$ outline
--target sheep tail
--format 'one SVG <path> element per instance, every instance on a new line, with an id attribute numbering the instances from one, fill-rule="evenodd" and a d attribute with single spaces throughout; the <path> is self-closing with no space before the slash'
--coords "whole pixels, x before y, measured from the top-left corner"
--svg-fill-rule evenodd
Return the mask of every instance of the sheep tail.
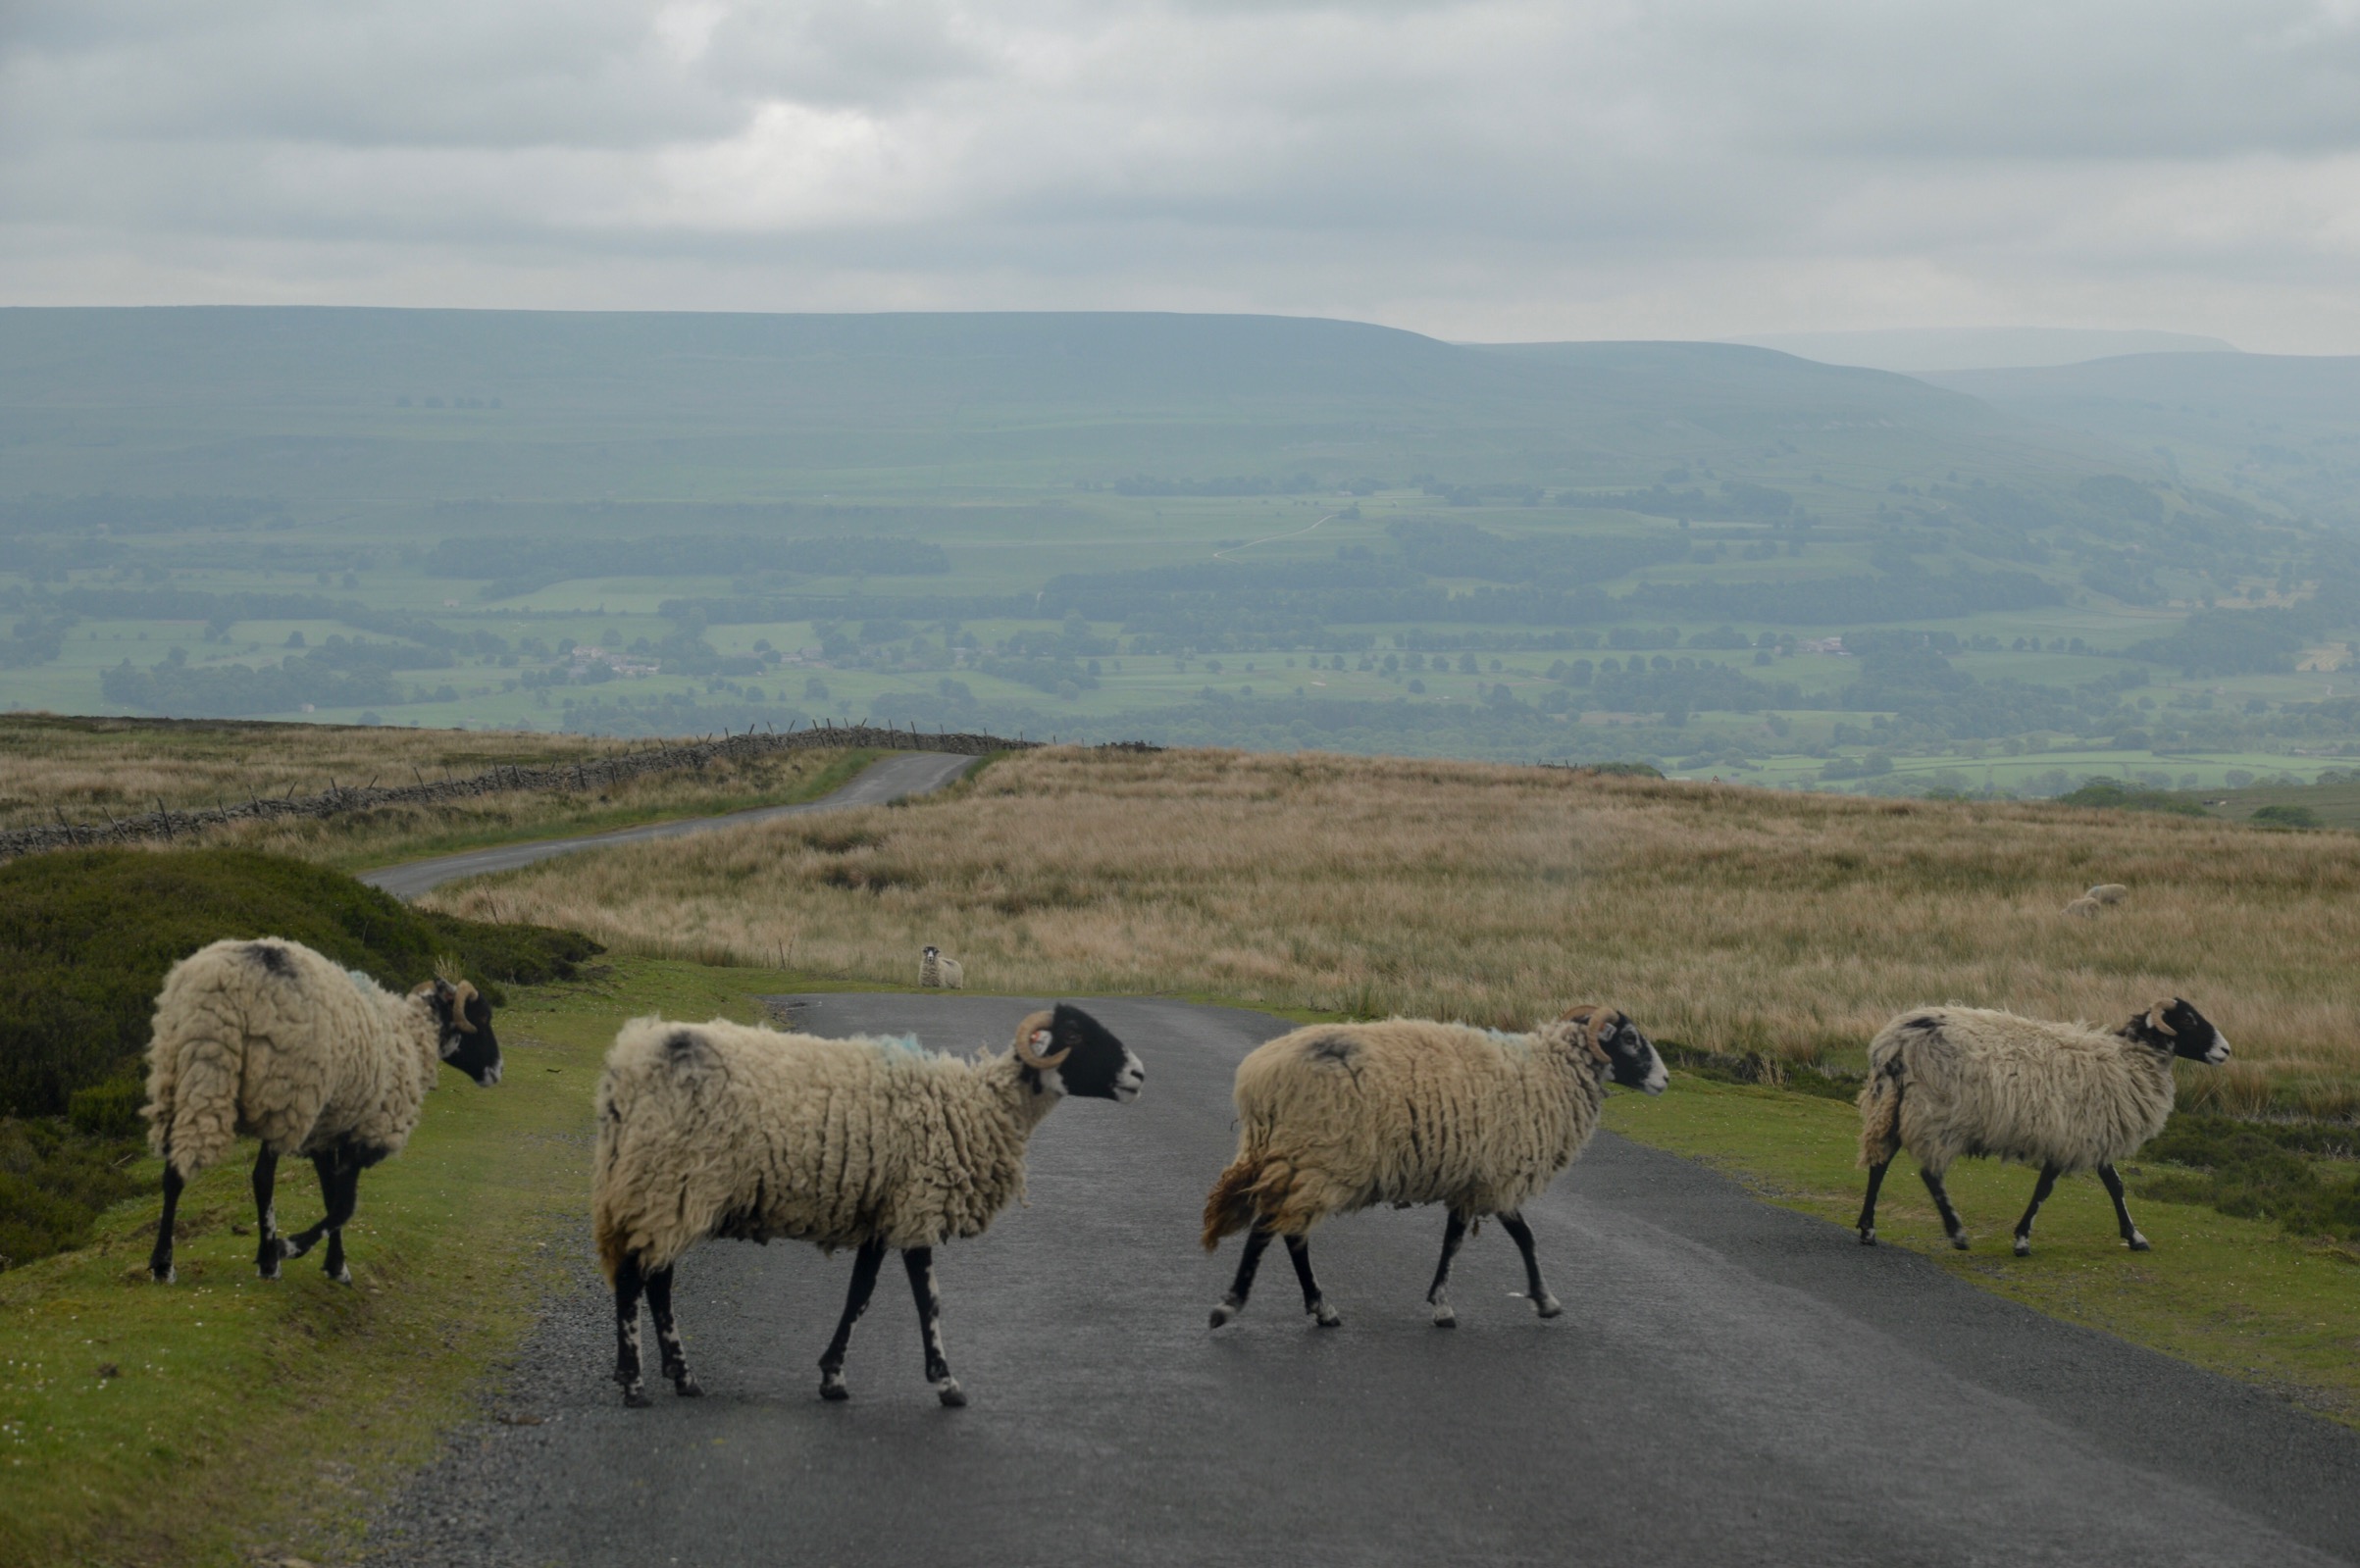
<path id="1" fill-rule="evenodd" d="M 1206 1201 L 1202 1242 L 1206 1251 L 1214 1251 L 1223 1237 L 1249 1228 L 1258 1216 L 1269 1161 L 1260 1154 L 1242 1154 L 1219 1175 Z"/>
<path id="2" fill-rule="evenodd" d="M 1899 1120 L 1903 1093 L 1903 1063 L 1897 1049 L 1881 1060 L 1872 1059 L 1871 1076 L 1858 1100 L 1862 1118 L 1859 1165 L 1865 1169 L 1889 1163 L 1900 1147 Z"/>
<path id="3" fill-rule="evenodd" d="M 236 1137 L 241 1069 L 228 1042 L 193 1031 L 182 1037 L 161 1031 L 153 1047 L 143 1116 L 149 1123 L 148 1137 L 152 1148 L 186 1179 L 227 1155 Z"/>

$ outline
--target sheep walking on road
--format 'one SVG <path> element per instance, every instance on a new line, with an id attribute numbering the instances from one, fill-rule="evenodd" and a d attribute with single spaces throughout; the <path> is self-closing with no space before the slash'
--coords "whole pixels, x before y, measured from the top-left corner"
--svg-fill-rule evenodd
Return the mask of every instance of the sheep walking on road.
<path id="1" fill-rule="evenodd" d="M 2028 1255 L 2033 1220 L 2061 1175 L 2094 1169 L 2113 1200 L 2123 1240 L 2134 1251 L 2149 1247 L 2129 1217 L 2116 1165 L 2160 1133 L 2174 1105 L 2176 1057 L 2218 1065 L 2231 1055 L 2227 1038 L 2188 1002 L 2176 998 L 2158 1003 L 2114 1031 L 2028 1019 L 2003 1011 L 1956 1007 L 1915 1008 L 1890 1022 L 1870 1045 L 1869 1080 L 1861 1094 L 1861 1162 L 1870 1172 L 1858 1229 L 1863 1244 L 1873 1244 L 1875 1203 L 1888 1164 L 1902 1147 L 1915 1155 L 1952 1245 L 1965 1250 L 1971 1241 L 1943 1188 L 1944 1173 L 1961 1156 L 1989 1155 L 2039 1167 L 2039 1181 L 2013 1237 L 2016 1255 Z"/>
<path id="2" fill-rule="evenodd" d="M 922 951 L 919 978 L 919 986 L 951 988 L 963 988 L 963 967 L 959 962 L 943 955 L 938 946 L 929 944 Z"/>
<path id="3" fill-rule="evenodd" d="M 1234 1320 L 1247 1302 L 1262 1253 L 1273 1237 L 1283 1238 L 1309 1314 L 1321 1328 L 1342 1322 L 1315 1283 L 1308 1251 L 1308 1232 L 1324 1217 L 1386 1202 L 1401 1207 L 1439 1202 L 1449 1208 L 1442 1253 L 1426 1297 L 1438 1327 L 1457 1323 L 1447 1292 L 1453 1260 L 1470 1228 L 1494 1214 L 1522 1252 L 1529 1299 L 1544 1319 L 1563 1310 L 1544 1283 L 1521 1208 L 1574 1159 L 1595 1130 L 1608 1079 L 1657 1094 L 1667 1083 L 1665 1066 L 1649 1040 L 1616 1008 L 1581 1006 L 1524 1036 L 1419 1021 L 1312 1026 L 1279 1037 L 1249 1054 L 1236 1073 L 1239 1149 L 1206 1199 L 1203 1239 L 1208 1252 L 1232 1232 L 1249 1231 L 1232 1287 L 1210 1315 L 1216 1329 Z"/>
<path id="4" fill-rule="evenodd" d="M 663 1375 L 684 1397 L 702 1391 L 685 1360 L 671 1302 L 676 1261 L 706 1236 L 762 1241 L 778 1237 L 857 1250 L 844 1313 L 820 1362 L 824 1399 L 849 1397 L 842 1371 L 853 1326 L 866 1307 L 888 1248 L 899 1248 L 919 1309 L 927 1378 L 946 1406 L 966 1403 L 942 1345 L 932 1248 L 948 1239 L 975 1237 L 1022 1190 L 1028 1138 L 1064 1095 L 1130 1101 L 1140 1092 L 1145 1068 L 1124 1044 L 1084 1011 L 1063 1003 L 1025 1018 L 1008 1054 L 966 1061 L 921 1049 L 910 1037 L 832 1039 L 715 1021 L 688 1026 L 650 1017 L 630 1021 L 618 1035 L 597 1091 L 592 1211 L 599 1259 L 614 1290 L 618 1352 L 614 1375 L 630 1407 L 649 1404 L 640 1363 L 639 1301 L 644 1293 L 658 1338 Z"/>
<path id="5" fill-rule="evenodd" d="M 180 961 L 168 973 L 155 1008 L 145 1109 L 151 1145 L 165 1161 L 163 1213 L 149 1267 L 155 1281 L 174 1281 L 173 1235 L 180 1195 L 188 1180 L 226 1155 L 241 1133 L 262 1141 L 251 1179 L 258 1219 L 257 1268 L 264 1279 L 279 1278 L 282 1259 L 302 1256 L 326 1235 L 325 1272 L 349 1284 L 341 1232 L 356 1210 L 359 1173 L 400 1150 L 417 1124 L 439 1064 L 446 1063 L 487 1087 L 500 1082 L 500 1055 L 487 1001 L 466 981 L 446 972 L 400 996 L 298 942 L 219 940 Z M 289 1154 L 307 1154 L 315 1165 L 327 1212 L 318 1224 L 290 1238 L 277 1232 L 274 1199 L 277 1161 Z"/>

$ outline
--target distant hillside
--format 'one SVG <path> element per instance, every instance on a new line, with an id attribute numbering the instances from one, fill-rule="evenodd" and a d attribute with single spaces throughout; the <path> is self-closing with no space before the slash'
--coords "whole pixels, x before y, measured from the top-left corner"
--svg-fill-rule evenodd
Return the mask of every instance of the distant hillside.
<path id="1" fill-rule="evenodd" d="M 2030 328 L 1921 329 L 1770 334 L 1733 339 L 1834 365 L 1868 367 L 1913 375 L 1957 370 L 2058 366 L 2116 356 L 2173 353 L 2235 353 L 2235 346 L 2223 339 L 2174 331 Z"/>
<path id="2" fill-rule="evenodd" d="M 929 482 L 1061 483 L 1114 480 L 1128 474 L 1438 473 L 1454 481 L 1616 484 L 1653 481 L 1667 465 L 1704 462 L 1741 471 L 1769 453 L 1894 477 L 1952 471 L 2067 487 L 2083 475 L 2150 461 L 2082 451 L 1963 396 L 1877 372 L 1838 369 L 1744 346 L 1685 342 L 1467 347 L 1366 324 L 1274 317 L 1093 314 L 774 316 L 218 308 L 0 311 L 0 408 L 14 431 L 6 487 L 13 493 L 227 493 L 296 498 L 660 495 L 725 499 L 873 482 L 881 471 L 924 468 Z"/>
<path id="3" fill-rule="evenodd" d="M 1978 397 L 2011 413 L 2163 457 L 2196 482 L 2230 490 L 2273 506 L 2333 521 L 2360 521 L 2360 357 L 2193 353 L 2140 355 L 2048 368 L 1960 372 L 1927 376 L 1925 380 Z"/>

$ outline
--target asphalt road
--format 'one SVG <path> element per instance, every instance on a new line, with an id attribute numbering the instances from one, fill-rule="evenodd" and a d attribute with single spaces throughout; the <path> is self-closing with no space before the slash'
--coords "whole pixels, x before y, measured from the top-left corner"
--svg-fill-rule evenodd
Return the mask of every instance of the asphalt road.
<path id="1" fill-rule="evenodd" d="M 410 862 L 362 873 L 358 880 L 406 900 L 452 880 L 512 869 L 554 856 L 581 850 L 702 833 L 779 817 L 880 804 L 939 788 L 961 776 L 977 760 L 972 756 L 936 752 L 908 752 L 881 758 L 833 793 L 814 801 L 793 805 L 756 808 L 724 815 L 659 823 L 592 835 L 498 846 Z"/>
<path id="2" fill-rule="evenodd" d="M 1861 1248 L 1847 1230 L 1762 1204 L 1704 1167 L 1605 1135 L 1529 1215 L 1564 1317 L 1542 1323 L 1522 1300 L 1515 1249 L 1493 1226 L 1469 1241 L 1454 1276 L 1457 1330 L 1431 1328 L 1421 1297 L 1443 1228 L 1436 1210 L 1370 1212 L 1315 1232 L 1312 1253 L 1344 1328 L 1313 1330 L 1275 1248 L 1243 1320 L 1215 1334 L 1206 1323 L 1235 1262 L 1235 1242 L 1208 1259 L 1195 1242 L 1203 1193 L 1232 1148 L 1229 1075 L 1245 1050 L 1288 1026 L 1264 1016 L 1165 1001 L 1089 1002 L 1147 1062 L 1142 1099 L 1062 1105 L 1033 1139 L 1030 1205 L 938 1254 L 949 1359 L 973 1404 L 941 1409 L 923 1381 L 915 1313 L 890 1263 L 847 1363 L 852 1402 L 822 1403 L 814 1366 L 840 1307 L 850 1259 L 789 1244 L 705 1243 L 680 1265 L 680 1323 L 707 1395 L 626 1412 L 610 1381 L 611 1336 L 595 1274 L 552 1308 L 506 1388 L 375 1526 L 372 1561 L 606 1564 L 2308 1564 L 2360 1558 L 2360 1437 L 2270 1395 L 1981 1293 L 1905 1250 Z M 796 999 L 801 1027 L 826 1035 L 910 1030 L 942 1048 L 1001 1047 L 1028 1002 L 985 996 L 823 996 Z"/>

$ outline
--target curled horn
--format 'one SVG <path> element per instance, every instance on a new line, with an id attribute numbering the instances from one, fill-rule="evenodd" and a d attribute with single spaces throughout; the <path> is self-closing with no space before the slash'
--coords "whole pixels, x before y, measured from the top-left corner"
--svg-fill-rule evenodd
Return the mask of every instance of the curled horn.
<path id="1" fill-rule="evenodd" d="M 1053 1070 L 1071 1054 L 1071 1045 L 1045 1055 L 1037 1053 L 1034 1048 L 1035 1038 L 1046 1038 L 1050 1034 L 1054 1016 L 1051 1011 L 1039 1011 L 1027 1017 L 1018 1030 L 1013 1048 L 1017 1059 L 1024 1065 L 1038 1071 Z"/>
<path id="2" fill-rule="evenodd" d="M 1604 1060 L 1606 1056 L 1603 1043 L 1614 1010 L 1593 1004 L 1578 1004 L 1560 1015 L 1560 1022 L 1570 1022 L 1580 1026 L 1582 1038 L 1592 1055 Z"/>
<path id="3" fill-rule="evenodd" d="M 2166 1003 L 2160 1002 L 2151 1007 L 2145 1018 L 2147 1027 L 2167 1037 L 2177 1037 L 2177 1031 L 2165 1021 Z"/>

